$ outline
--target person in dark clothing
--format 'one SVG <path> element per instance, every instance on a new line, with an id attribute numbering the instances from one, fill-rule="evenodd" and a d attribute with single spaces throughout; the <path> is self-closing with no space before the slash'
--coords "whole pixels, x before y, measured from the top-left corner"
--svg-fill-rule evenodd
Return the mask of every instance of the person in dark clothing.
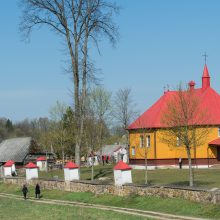
<path id="1" fill-rule="evenodd" d="M 104 156 L 103 154 L 102 157 L 102 159 L 103 167 L 105 162 Z"/>
<path id="2" fill-rule="evenodd" d="M 179 169 L 182 169 L 182 158 L 179 158 Z"/>
<path id="3" fill-rule="evenodd" d="M 40 199 L 40 187 L 38 183 L 37 182 L 35 189 L 35 197 L 39 199 Z"/>
<path id="4" fill-rule="evenodd" d="M 24 183 L 22 190 L 25 201 L 27 198 L 28 189 L 26 185 Z"/>

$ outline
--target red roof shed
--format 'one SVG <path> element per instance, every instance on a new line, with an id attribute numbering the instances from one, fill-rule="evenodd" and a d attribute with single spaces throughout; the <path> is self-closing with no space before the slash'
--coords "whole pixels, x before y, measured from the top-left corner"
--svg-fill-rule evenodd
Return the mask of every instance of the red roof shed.
<path id="1" fill-rule="evenodd" d="M 41 156 L 43 157 L 39 157 L 35 160 L 38 161 L 46 161 L 46 157 Z"/>
<path id="2" fill-rule="evenodd" d="M 34 168 L 38 168 L 38 166 L 35 166 L 37 165 L 31 162 L 30 162 L 24 167 L 30 169 Z"/>
<path id="3" fill-rule="evenodd" d="M 75 164 L 76 163 L 71 162 L 67 162 L 65 166 L 64 167 L 64 168 L 73 169 L 79 168 L 80 167 Z"/>
<path id="4" fill-rule="evenodd" d="M 16 163 L 12 160 L 10 160 L 8 161 L 4 164 L 4 167 L 10 167 L 14 164 Z"/>
<path id="5" fill-rule="evenodd" d="M 133 169 L 121 160 L 115 165 L 114 170 L 130 170 Z"/>

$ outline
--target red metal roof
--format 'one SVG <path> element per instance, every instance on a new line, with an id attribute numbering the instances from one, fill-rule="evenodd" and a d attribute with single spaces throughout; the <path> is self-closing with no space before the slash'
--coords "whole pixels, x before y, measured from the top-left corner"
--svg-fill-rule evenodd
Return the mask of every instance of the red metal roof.
<path id="1" fill-rule="evenodd" d="M 206 64 L 205 64 L 203 72 L 203 76 L 201 77 L 205 77 L 210 78 L 209 72 Z"/>
<path id="2" fill-rule="evenodd" d="M 37 165 L 31 162 L 30 162 L 24 167 L 27 168 L 31 169 L 34 168 L 38 168 L 38 166 L 35 166 Z"/>
<path id="3" fill-rule="evenodd" d="M 39 157 L 35 160 L 38 161 L 46 161 L 46 157 L 41 156 L 43 157 Z"/>
<path id="4" fill-rule="evenodd" d="M 205 114 L 209 116 L 209 118 L 201 120 L 195 120 L 196 122 L 191 124 L 202 125 L 220 125 L 220 96 L 215 90 L 210 87 L 205 88 L 193 89 L 193 94 L 197 97 L 199 101 L 198 112 L 205 112 Z M 163 114 L 164 116 L 164 111 L 166 111 L 167 105 L 169 102 L 173 100 L 178 93 L 178 91 L 167 91 L 160 97 L 158 101 L 154 104 L 138 118 L 128 127 L 129 130 L 143 128 L 160 128 L 167 127 L 161 123 Z M 205 64 L 204 73 L 205 77 L 209 76 L 207 67 Z"/>
<path id="5" fill-rule="evenodd" d="M 219 145 L 220 147 L 220 138 L 218 138 L 208 143 L 210 145 Z"/>
<path id="6" fill-rule="evenodd" d="M 10 167 L 14 164 L 16 163 L 12 160 L 10 160 L 8 161 L 4 164 L 4 167 Z"/>
<path id="7" fill-rule="evenodd" d="M 65 166 L 64 167 L 64 168 L 73 169 L 79 168 L 80 167 L 75 164 L 76 163 L 71 162 L 67 162 Z"/>
<path id="8" fill-rule="evenodd" d="M 115 165 L 114 170 L 130 170 L 133 169 L 121 160 Z"/>

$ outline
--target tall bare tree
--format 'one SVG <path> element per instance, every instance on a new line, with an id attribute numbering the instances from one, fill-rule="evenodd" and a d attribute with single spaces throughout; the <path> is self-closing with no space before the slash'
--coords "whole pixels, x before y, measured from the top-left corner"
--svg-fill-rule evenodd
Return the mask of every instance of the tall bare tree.
<path id="1" fill-rule="evenodd" d="M 167 109 L 163 110 L 163 114 L 161 122 L 166 128 L 164 131 L 163 138 L 161 138 L 162 141 L 172 147 L 177 147 L 184 146 L 187 154 L 189 167 L 189 185 L 193 187 L 194 181 L 193 175 L 192 158 L 191 153 L 195 148 L 204 144 L 210 132 L 210 128 L 207 126 L 211 121 L 211 117 L 207 115 L 206 109 L 200 107 L 200 97 L 196 93 L 195 89 L 183 89 L 183 85 L 179 85 L 178 88 L 177 93 L 173 95 L 173 99 L 167 103 Z"/>
<path id="2" fill-rule="evenodd" d="M 129 134 L 127 130 L 128 127 L 131 122 L 138 114 L 135 108 L 134 102 L 132 98 L 132 92 L 131 88 L 126 88 L 122 89 L 119 89 L 115 95 L 114 100 L 114 102 L 113 107 L 114 105 L 113 111 L 113 115 L 116 120 L 119 124 L 123 130 L 126 138 L 125 144 L 126 144 L 128 152 L 129 152 L 128 145 L 129 139 L 128 141 Z"/>
<path id="3" fill-rule="evenodd" d="M 116 43 L 118 33 L 117 31 L 117 27 L 113 21 L 114 14 L 118 11 L 118 7 L 113 3 L 109 2 L 106 0 L 20 0 L 23 10 L 23 14 L 20 26 L 20 30 L 28 37 L 34 27 L 44 25 L 51 29 L 61 37 L 69 52 L 70 64 L 70 68 L 72 75 L 74 84 L 73 88 L 74 94 L 74 113 L 77 120 L 77 126 L 78 130 L 76 138 L 75 153 L 75 159 L 77 164 L 80 164 L 80 151 L 84 126 L 85 106 L 85 101 L 87 93 L 87 83 L 89 76 L 91 73 L 91 64 L 89 61 L 89 49 L 90 43 L 98 47 L 101 38 L 107 37 L 113 45 Z"/>

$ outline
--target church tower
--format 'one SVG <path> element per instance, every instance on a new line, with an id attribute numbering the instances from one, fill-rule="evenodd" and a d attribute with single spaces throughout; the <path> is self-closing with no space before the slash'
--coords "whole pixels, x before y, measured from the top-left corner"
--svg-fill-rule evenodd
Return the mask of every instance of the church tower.
<path id="1" fill-rule="evenodd" d="M 205 64 L 203 72 L 202 81 L 202 89 L 205 89 L 210 87 L 210 77 L 208 69 L 206 64 Z"/>

